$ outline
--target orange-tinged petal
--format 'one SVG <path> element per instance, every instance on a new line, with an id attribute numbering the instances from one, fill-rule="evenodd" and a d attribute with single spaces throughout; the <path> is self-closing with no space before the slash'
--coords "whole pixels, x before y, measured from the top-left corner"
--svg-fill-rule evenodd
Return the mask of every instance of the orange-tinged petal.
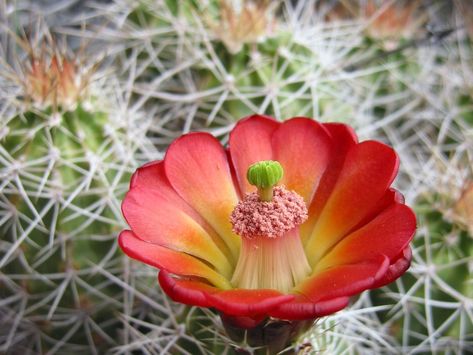
<path id="1" fill-rule="evenodd" d="M 353 263 L 370 259 L 381 252 L 393 261 L 407 245 L 411 241 L 416 229 L 416 219 L 414 214 L 410 208 L 402 204 L 395 204 L 381 213 L 368 224 L 352 233 L 341 241 L 326 255 L 316 264 L 315 270 L 322 270 L 328 267 L 348 263 Z"/>
<path id="2" fill-rule="evenodd" d="M 345 265 L 338 265 L 321 271 L 317 271 L 305 281 L 296 287 L 295 291 L 302 294 L 309 300 L 313 302 L 317 302 L 324 300 L 350 296 L 371 288 L 377 281 L 381 279 L 388 269 L 389 265 L 389 260 L 386 256 L 378 254 L 375 258 L 360 263 Z"/>
<path id="3" fill-rule="evenodd" d="M 399 161 L 397 156 L 393 149 L 379 142 L 373 141 L 366 141 L 352 147 L 348 153 L 336 184 L 329 198 L 318 219 L 305 247 L 309 262 L 313 265 L 334 245 L 370 213 L 384 195 L 392 182 L 397 172 Z"/>
<path id="4" fill-rule="evenodd" d="M 280 319 L 299 320 L 312 319 L 332 314 L 346 307 L 349 302 L 349 297 L 341 297 L 327 300 L 319 301 L 315 303 L 308 300 L 302 295 L 297 295 L 295 300 L 280 305 L 269 312 L 270 316 Z"/>
<path id="5" fill-rule="evenodd" d="M 119 244 L 123 251 L 130 257 L 156 267 L 178 275 L 193 276 L 204 278 L 216 286 L 223 289 L 227 289 L 231 288 L 230 282 L 224 277 L 201 261 L 185 253 L 177 252 L 161 246 L 143 241 L 137 237 L 132 231 L 126 230 L 119 235 Z"/>
<path id="6" fill-rule="evenodd" d="M 273 134 L 273 141 L 274 159 L 280 162 L 284 170 L 284 175 L 280 183 L 285 186 L 288 190 L 296 192 L 303 197 L 306 204 L 310 203 L 324 171 L 326 170 L 330 157 L 332 140 L 328 132 L 322 125 L 315 121 L 307 118 L 300 118 L 296 117 L 284 122 Z"/>
<path id="7" fill-rule="evenodd" d="M 179 196 L 169 182 L 164 170 L 164 161 L 155 161 L 146 164 L 136 170 L 131 179 L 130 188 L 139 187 L 147 191 L 157 191 L 162 197 L 163 207 L 166 205 L 172 205 L 173 207 L 178 209 L 190 217 L 204 229 L 207 234 L 211 237 L 213 241 L 224 254 L 230 259 L 231 259 L 230 251 L 222 239 L 200 214 L 196 211 Z"/>
<path id="8" fill-rule="evenodd" d="M 187 253 L 205 260 L 214 267 L 227 278 L 231 278 L 232 266 L 224 254 L 217 246 L 202 226 L 182 210 L 182 204 L 172 202 L 172 196 L 166 195 L 165 191 L 147 189 L 136 186 L 128 192 L 122 204 L 122 212 L 131 228 L 138 238 L 144 241 L 160 245 L 173 250 Z"/>
<path id="9" fill-rule="evenodd" d="M 183 251 L 200 257 L 217 266 L 212 260 L 218 263 L 220 271 L 226 276 L 230 271 L 230 265 L 227 259 L 231 259 L 230 251 L 222 239 L 204 219 L 178 195 L 169 182 L 165 174 L 163 161 L 158 161 L 146 164 L 136 170 L 131 179 L 130 191 L 125 198 L 122 205 L 123 214 L 138 237 L 143 240 L 156 243 L 179 251 Z"/>
<path id="10" fill-rule="evenodd" d="M 232 228 L 229 217 L 238 200 L 236 191 L 233 182 L 225 151 L 218 141 L 212 135 L 205 133 L 192 133 L 183 136 L 173 142 L 167 151 L 164 161 L 165 172 L 172 186 L 183 199 L 188 203 L 213 227 L 226 243 L 236 262 L 240 246 L 240 238 L 232 232 Z"/>
<path id="11" fill-rule="evenodd" d="M 247 171 L 250 165 L 256 162 L 264 160 L 273 160 L 273 152 L 271 138 L 274 132 L 281 124 L 273 119 L 266 116 L 254 115 L 240 120 L 230 134 L 229 143 L 229 147 L 231 158 L 239 184 L 242 197 L 246 193 L 256 191 L 255 187 L 249 184 L 246 177 Z"/>
<path id="12" fill-rule="evenodd" d="M 312 232 L 316 222 L 335 185 L 346 157 L 347 152 L 357 143 L 357 138 L 352 128 L 344 124 L 338 123 L 324 123 L 323 126 L 329 132 L 332 139 L 332 151 L 329 164 L 322 177 L 312 200 L 309 206 L 309 218 L 304 224 L 300 226 L 301 239 L 305 245 Z"/>
<path id="13" fill-rule="evenodd" d="M 247 317 L 255 317 L 260 314 L 265 314 L 271 309 L 283 303 L 293 300 L 295 296 L 288 294 L 283 294 L 275 290 L 263 289 L 257 289 L 253 290 L 247 289 L 233 289 L 212 294 L 208 294 L 207 296 L 212 306 L 228 315 L 233 315 Z"/>

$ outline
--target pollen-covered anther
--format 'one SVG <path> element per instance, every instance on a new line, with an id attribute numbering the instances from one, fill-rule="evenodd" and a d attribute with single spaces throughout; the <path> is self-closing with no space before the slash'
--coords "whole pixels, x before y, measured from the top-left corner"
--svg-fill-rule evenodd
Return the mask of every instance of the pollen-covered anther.
<path id="1" fill-rule="evenodd" d="M 308 215 L 307 208 L 302 197 L 296 193 L 289 191 L 281 186 L 276 186 L 273 191 L 273 197 L 272 201 L 261 201 L 259 196 L 256 192 L 248 194 L 237 205 L 230 216 L 230 220 L 233 226 L 233 231 L 240 236 L 248 238 L 253 238 L 259 236 L 274 238 L 280 237 L 290 230 L 301 224 L 307 219 Z"/>

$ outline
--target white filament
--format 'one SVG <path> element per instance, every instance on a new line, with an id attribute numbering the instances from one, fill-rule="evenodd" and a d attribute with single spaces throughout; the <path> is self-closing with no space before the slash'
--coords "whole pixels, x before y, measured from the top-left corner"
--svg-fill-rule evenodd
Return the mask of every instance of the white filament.
<path id="1" fill-rule="evenodd" d="M 279 238 L 258 237 L 250 238 L 242 237 L 242 247 L 237 265 L 231 281 L 235 287 L 247 289 L 274 289 L 284 293 L 289 292 L 296 285 L 302 281 L 310 274 L 311 270 L 301 243 L 297 226 Z"/>

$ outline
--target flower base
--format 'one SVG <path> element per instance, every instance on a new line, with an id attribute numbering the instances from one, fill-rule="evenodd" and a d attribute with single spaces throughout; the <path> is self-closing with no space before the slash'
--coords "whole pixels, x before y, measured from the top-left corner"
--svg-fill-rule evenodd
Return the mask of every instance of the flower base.
<path id="1" fill-rule="evenodd" d="M 251 327 L 241 326 L 244 321 L 237 317 L 232 317 L 221 314 L 222 322 L 228 336 L 234 341 L 242 346 L 237 352 L 241 354 L 263 354 L 267 355 L 276 354 L 283 354 L 285 355 L 296 354 L 296 350 L 291 345 L 294 341 L 307 331 L 313 324 L 315 320 L 310 320 L 292 321 L 268 318 Z M 251 352 L 243 347 L 246 346 L 251 348 Z"/>

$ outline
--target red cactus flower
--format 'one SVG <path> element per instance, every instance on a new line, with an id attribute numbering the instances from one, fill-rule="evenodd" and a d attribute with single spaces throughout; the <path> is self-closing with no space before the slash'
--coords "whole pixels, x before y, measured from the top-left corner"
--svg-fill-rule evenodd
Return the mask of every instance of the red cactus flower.
<path id="1" fill-rule="evenodd" d="M 336 123 L 320 123 L 308 118 L 293 118 L 282 123 L 265 116 L 254 115 L 238 122 L 230 135 L 228 149 L 223 148 L 216 138 L 207 133 L 189 133 L 171 143 L 164 160 L 146 164 L 135 172 L 122 206 L 123 213 L 131 229 L 123 231 L 119 237 L 120 246 L 129 256 L 160 269 L 159 280 L 162 288 L 173 300 L 187 304 L 218 309 L 227 323 L 237 327 L 255 327 L 268 317 L 291 321 L 312 319 L 336 312 L 347 306 L 350 297 L 365 290 L 383 286 L 400 277 L 410 265 L 411 255 L 409 244 L 417 227 L 413 211 L 404 204 L 403 196 L 390 186 L 397 173 L 399 161 L 393 149 L 377 141 L 358 142 L 355 133 L 347 125 Z M 263 197 L 263 185 L 252 186 L 248 168 L 254 163 L 269 160 L 279 162 L 284 171 L 280 184 Z"/>

